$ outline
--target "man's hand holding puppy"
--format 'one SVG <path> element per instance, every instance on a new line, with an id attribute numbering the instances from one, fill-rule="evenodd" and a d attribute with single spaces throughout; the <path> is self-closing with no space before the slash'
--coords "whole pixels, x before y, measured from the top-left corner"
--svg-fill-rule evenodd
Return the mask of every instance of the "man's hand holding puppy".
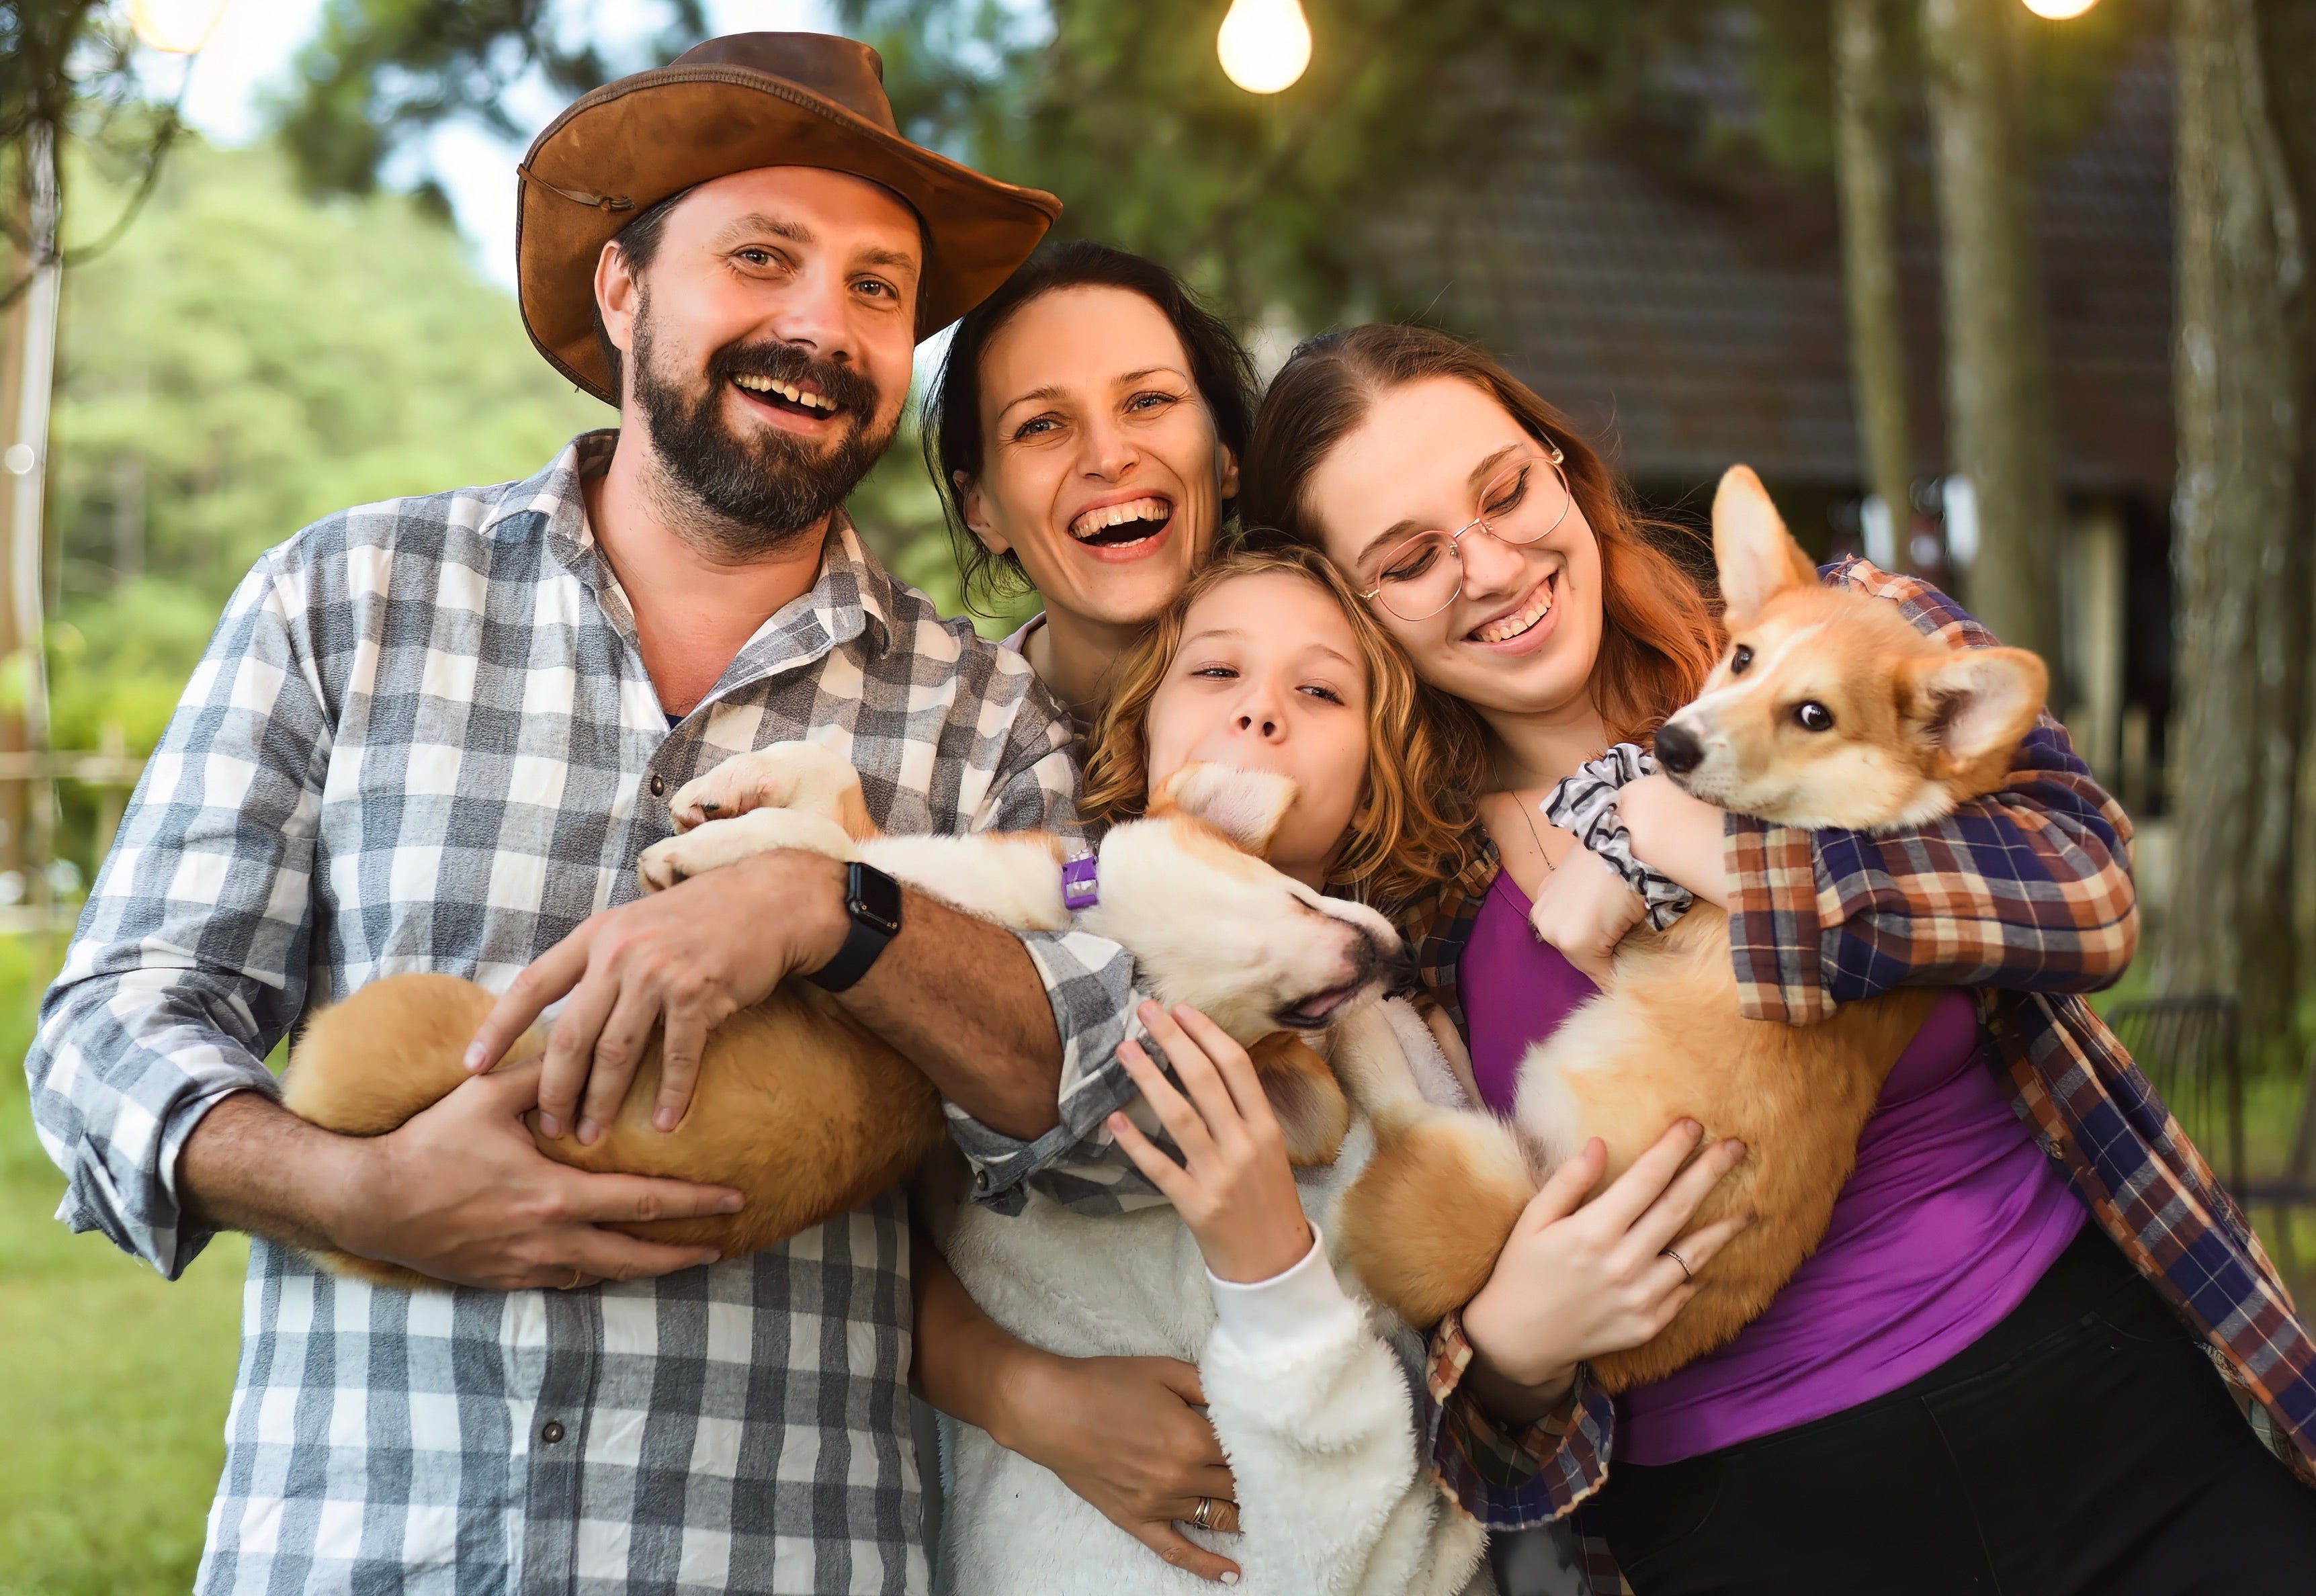
<path id="1" fill-rule="evenodd" d="M 468 1082 L 394 1132 L 373 1138 L 345 1137 L 318 1129 L 255 1093 L 237 1093 L 213 1108 L 187 1143 L 178 1168 L 178 1187 L 204 1222 L 398 1264 L 455 1284 L 501 1290 L 564 1287 L 659 1275 L 715 1261 L 715 1250 L 651 1243 L 601 1228 L 606 1224 L 736 1211 L 739 1193 L 679 1181 L 583 1172 L 550 1161 L 539 1152 L 522 1119 L 536 1103 L 540 1068 L 528 1063 Z"/>
<path id="2" fill-rule="evenodd" d="M 542 1129 L 552 1137 L 575 1120 L 578 1139 L 588 1144 L 625 1099 L 655 1027 L 664 1027 L 662 1079 L 653 1122 L 672 1130 L 688 1108 L 708 1033 L 731 1014 L 761 1001 L 787 976 L 816 971 L 835 956 L 847 937 L 843 864 L 819 854 L 781 848 L 749 857 L 592 917 L 524 971 L 488 1015 L 467 1058 L 469 1069 L 486 1069 L 557 1000 L 569 998 L 551 1028 L 539 1096 Z M 1011 932 L 905 890 L 900 931 L 866 974 L 837 1000 L 924 1070 L 944 1096 L 993 1129 L 1029 1140 L 1054 1128 L 1063 1051 L 1052 1008 L 1027 950 Z"/>

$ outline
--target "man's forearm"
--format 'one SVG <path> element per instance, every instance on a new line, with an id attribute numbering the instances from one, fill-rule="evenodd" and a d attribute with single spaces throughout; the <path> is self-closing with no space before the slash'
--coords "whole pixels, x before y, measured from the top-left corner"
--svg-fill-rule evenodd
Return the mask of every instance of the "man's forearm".
<path id="1" fill-rule="evenodd" d="M 348 1172 L 345 1144 L 352 1140 L 314 1126 L 258 1093 L 250 1090 L 226 1096 L 203 1116 L 185 1142 L 177 1166 L 177 1190 L 183 1209 L 206 1228 L 245 1231 L 302 1247 L 327 1250 L 337 1245 L 330 1238 Z"/>
<path id="2" fill-rule="evenodd" d="M 1020 940 L 1004 929 L 912 891 L 905 893 L 901 932 L 864 978 L 840 998 L 851 1012 L 921 1068 L 945 1096 L 990 1129 L 1021 1140 L 1034 1140 L 1057 1124 L 1062 1046 L 1050 1002 L 1035 964 Z"/>

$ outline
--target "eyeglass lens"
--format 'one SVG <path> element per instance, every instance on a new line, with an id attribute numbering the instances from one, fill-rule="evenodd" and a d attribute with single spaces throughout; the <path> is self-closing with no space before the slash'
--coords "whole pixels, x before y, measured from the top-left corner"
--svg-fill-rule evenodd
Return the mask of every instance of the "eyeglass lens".
<path id="1" fill-rule="evenodd" d="M 1537 542 L 1555 528 L 1566 514 L 1570 499 L 1563 474 L 1547 456 L 1530 456 L 1509 464 L 1480 495 L 1474 519 L 1457 535 L 1437 529 L 1418 533 L 1394 548 L 1378 571 L 1377 594 L 1385 608 L 1403 621 L 1419 621 L 1439 613 L 1453 603 L 1464 578 L 1458 540 L 1480 529 L 1509 545 Z"/>

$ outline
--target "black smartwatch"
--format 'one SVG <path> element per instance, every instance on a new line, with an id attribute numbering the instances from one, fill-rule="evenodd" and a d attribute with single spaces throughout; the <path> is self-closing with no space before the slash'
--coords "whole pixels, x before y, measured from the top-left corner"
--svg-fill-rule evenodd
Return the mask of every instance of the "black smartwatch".
<path id="1" fill-rule="evenodd" d="M 840 951 L 824 966 L 803 978 L 827 990 L 840 993 L 859 982 L 901 930 L 902 891 L 892 876 L 862 862 L 848 863 L 844 903 L 851 925 Z"/>

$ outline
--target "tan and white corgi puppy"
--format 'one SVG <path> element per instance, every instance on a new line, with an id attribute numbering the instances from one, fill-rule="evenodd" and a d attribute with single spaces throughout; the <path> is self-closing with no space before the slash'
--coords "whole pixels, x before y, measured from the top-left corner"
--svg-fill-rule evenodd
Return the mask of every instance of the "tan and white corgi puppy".
<path id="1" fill-rule="evenodd" d="M 1702 1123 L 1708 1141 L 1735 1136 L 1749 1148 L 1742 1165 L 1709 1196 L 1689 1229 L 1741 1210 L 1758 1216 L 1701 1273 L 1699 1292 L 1650 1343 L 1590 1361 L 1593 1377 L 1611 1392 L 1655 1380 L 1727 1341 L 1759 1313 L 1820 1242 L 1888 1072 L 1929 1012 L 1934 993 L 1913 988 L 1843 1006 L 1823 1023 L 1800 1027 L 1741 1016 L 1725 914 L 1700 901 L 1667 932 L 1628 935 L 1615 958 L 1612 983 L 1522 1060 L 1512 1122 L 1433 1107 L 1395 1079 L 1344 1081 L 1378 1125 L 1379 1152 L 1344 1202 L 1345 1250 L 1370 1291 L 1412 1323 L 1429 1326 L 1476 1294 L 1538 1181 L 1531 1162 L 1549 1167 L 1603 1138 L 1611 1180 L 1684 1115 Z M 1752 472 L 1740 466 L 1724 474 L 1713 508 L 1714 540 L 1730 644 L 1699 696 L 1668 720 L 1654 739 L 1659 763 L 1689 794 L 1731 811 L 1797 827 L 1884 830 L 1933 820 L 2003 785 L 2018 746 L 2035 723 L 2048 684 L 2043 661 L 2017 648 L 1957 651 L 1920 634 L 1886 601 L 1824 587 Z"/>
<path id="2" fill-rule="evenodd" d="M 1346 1103 L 1325 1063 L 1297 1038 L 1325 1031 L 1382 990 L 1403 955 L 1396 932 L 1375 911 L 1320 894 L 1264 864 L 1260 856 L 1295 794 L 1287 779 L 1207 765 L 1187 766 L 1154 793 L 1147 817 L 1111 829 L 1094 859 L 1090 904 L 1074 911 L 1064 897 L 1063 846 L 1050 833 L 880 837 L 874 834 L 851 766 L 818 745 L 788 742 L 735 758 L 678 791 L 671 808 L 687 830 L 645 851 L 638 873 L 653 891 L 757 852 L 790 846 L 873 864 L 905 883 L 1018 931 L 1082 928 L 1129 948 L 1152 997 L 1197 1006 L 1252 1050 L 1297 1161 L 1322 1165 L 1333 1157 L 1349 1122 Z M 719 1247 L 727 1259 L 758 1250 L 850 1210 L 904 1177 L 945 1135 L 939 1095 L 922 1074 L 815 987 L 788 982 L 711 1033 L 688 1114 L 672 1133 L 649 1126 L 661 1069 L 655 1036 L 617 1116 L 592 1145 L 537 1137 L 547 1156 L 579 1168 L 667 1176 L 738 1188 L 747 1200 L 738 1214 L 615 1227 L 647 1239 Z M 461 1055 L 494 999 L 478 985 L 450 975 L 403 973 L 370 984 L 314 1018 L 298 1044 L 283 1084 L 285 1104 L 308 1121 L 347 1134 L 383 1134 L 438 1100 L 465 1078 Z M 330 1270 L 416 1290 L 441 1284 L 396 1266 L 334 1253 L 316 1256 Z M 501 1068 L 537 1056 L 546 1045 L 537 1028 L 511 1049 Z"/>

